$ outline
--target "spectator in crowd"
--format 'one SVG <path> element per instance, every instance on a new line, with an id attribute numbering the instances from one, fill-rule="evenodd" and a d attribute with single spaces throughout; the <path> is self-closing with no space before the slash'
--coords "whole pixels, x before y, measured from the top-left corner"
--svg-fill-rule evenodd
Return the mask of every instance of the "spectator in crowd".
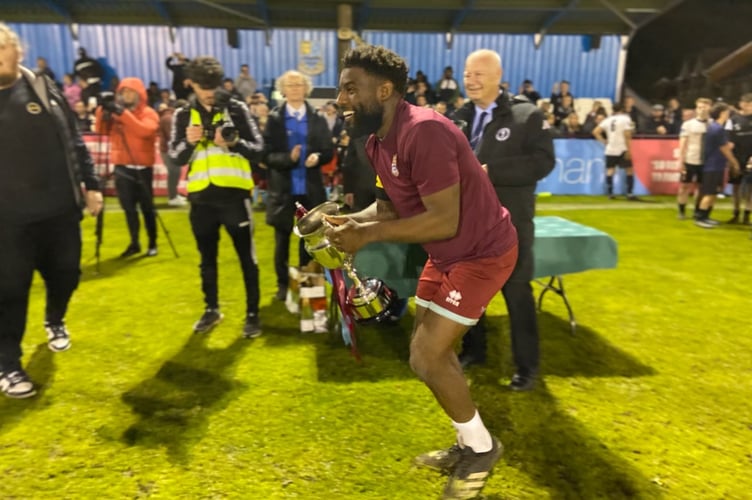
<path id="1" fill-rule="evenodd" d="M 563 120 L 571 114 L 575 112 L 573 99 L 570 94 L 566 94 L 559 100 L 557 105 L 554 108 L 554 114 L 556 118 L 556 125 L 561 126 Z"/>
<path id="2" fill-rule="evenodd" d="M 295 70 L 288 70 L 276 80 L 277 89 L 286 100 L 270 114 L 264 136 L 266 145 L 264 162 L 268 169 L 268 190 L 266 222 L 275 229 L 275 267 L 277 278 L 277 291 L 274 297 L 280 301 L 285 301 L 289 280 L 288 268 L 290 237 L 294 223 L 295 201 L 309 209 L 327 201 L 320 167 L 330 162 L 335 154 L 332 137 L 325 119 L 316 113 L 306 99 L 312 91 L 312 83 L 309 77 Z M 298 261 L 300 266 L 305 266 L 311 259 L 304 246 L 302 237 L 299 242 Z"/>
<path id="3" fill-rule="evenodd" d="M 686 206 L 690 192 L 695 194 L 695 204 L 694 217 L 697 217 L 701 198 L 698 190 L 703 181 L 703 170 L 704 156 L 703 152 L 704 142 L 704 137 L 707 131 L 709 113 L 712 102 L 709 98 L 698 98 L 695 103 L 695 117 L 684 121 L 680 129 L 679 146 L 679 156 L 681 164 L 681 172 L 679 189 L 677 194 L 678 216 L 680 220 L 686 219 Z"/>
<path id="4" fill-rule="evenodd" d="M 99 182 L 89 152 L 75 129 L 71 112 L 59 88 L 51 81 L 22 66 L 23 48 L 17 34 L 4 24 L 0 22 L 0 93 L 2 97 L 2 111 L 0 115 L 0 148 L 3 152 L 3 159 L 0 163 L 0 392 L 10 398 L 28 398 L 36 395 L 36 387 L 22 365 L 22 346 L 27 320 L 29 299 L 34 272 L 38 271 L 44 279 L 46 288 L 45 329 L 47 333 L 47 347 L 54 352 L 65 351 L 71 346 L 70 337 L 64 321 L 70 299 L 79 284 L 81 257 L 81 208 L 85 205 L 93 216 L 103 208 Z M 28 411 L 30 407 L 6 406 L 12 413 Z M 44 370 L 53 369 L 55 362 L 47 357 Z M 27 341 L 29 345 L 37 345 L 36 339 Z"/>
<path id="5" fill-rule="evenodd" d="M 577 137 L 583 135 L 582 126 L 580 123 L 576 112 L 571 112 L 561 123 L 560 128 L 562 136 L 567 137 Z"/>
<path id="6" fill-rule="evenodd" d="M 704 139 L 704 147 L 705 161 L 703 167 L 703 175 L 700 192 L 701 198 L 698 214 L 694 224 L 699 227 L 710 229 L 716 227 L 719 223 L 710 217 L 715 202 L 719 187 L 723 184 L 726 165 L 730 165 L 730 175 L 738 175 L 740 168 L 739 163 L 732 151 L 732 145 L 728 140 L 728 132 L 725 127 L 730 116 L 731 108 L 723 102 L 718 102 L 710 109 L 710 121 Z"/>
<path id="7" fill-rule="evenodd" d="M 542 100 L 538 103 L 539 108 L 540 108 L 542 113 L 547 114 L 551 114 L 553 117 L 553 107 L 550 101 L 546 101 Z"/>
<path id="8" fill-rule="evenodd" d="M 69 73 L 65 73 L 63 77 L 63 92 L 70 108 L 73 109 L 77 102 L 81 101 L 81 93 L 82 89 L 75 80 L 73 75 Z"/>
<path id="9" fill-rule="evenodd" d="M 417 84 L 422 83 L 426 84 L 425 85 L 425 90 L 430 93 L 431 87 L 427 77 L 422 70 L 417 70 L 415 79 L 416 87 L 417 89 Z"/>
<path id="10" fill-rule="evenodd" d="M 259 129 L 262 134 L 265 132 L 268 121 L 270 110 L 266 102 L 261 102 L 254 105 L 254 110 L 252 116 L 256 121 L 257 125 Z"/>
<path id="11" fill-rule="evenodd" d="M 158 111 L 158 105 L 160 101 L 160 91 L 158 83 L 155 81 L 150 81 L 146 91 L 147 95 L 148 105 Z"/>
<path id="12" fill-rule="evenodd" d="M 438 113 L 444 116 L 448 115 L 447 114 L 447 106 L 446 102 L 442 101 L 438 101 L 434 106 L 434 110 Z"/>
<path id="13" fill-rule="evenodd" d="M 460 94 L 460 88 L 458 82 L 453 77 L 453 69 L 451 65 L 444 68 L 442 79 L 437 82 L 434 88 L 435 90 L 435 102 L 443 101 L 444 103 L 451 102 Z"/>
<path id="14" fill-rule="evenodd" d="M 74 75 L 82 80 L 86 81 L 86 86 L 82 88 L 81 100 L 88 106 L 95 100 L 97 95 L 103 90 L 103 84 L 102 79 L 104 75 L 104 71 L 99 62 L 89 56 L 85 48 L 82 47 L 78 49 L 79 58 L 74 63 Z"/>
<path id="15" fill-rule="evenodd" d="M 343 121 L 341 116 L 339 115 L 337 106 L 335 101 L 328 101 L 323 108 L 323 116 L 331 133 L 334 142 L 337 142 L 343 129 Z"/>
<path id="16" fill-rule="evenodd" d="M 265 209 L 265 204 L 268 181 L 268 168 L 264 162 L 259 160 L 258 167 L 252 170 L 252 177 L 254 182 L 253 201 L 255 209 Z M 251 114 L 257 125 L 259 132 L 263 135 L 266 131 L 270 110 L 265 97 L 260 94 L 263 99 L 257 101 L 253 106 L 253 110 Z"/>
<path id="17" fill-rule="evenodd" d="M 464 96 L 460 95 L 458 95 L 450 104 L 450 111 L 453 111 L 460 108 L 464 105 L 466 101 Z"/>
<path id="18" fill-rule="evenodd" d="M 638 133 L 646 135 L 665 135 L 669 132 L 670 126 L 665 119 L 665 109 L 663 105 L 659 104 L 653 104 L 651 112 L 651 116 L 648 120 L 644 120 L 641 126 L 637 126 Z"/>
<path id="19" fill-rule="evenodd" d="M 421 106 L 429 105 L 434 103 L 434 97 L 427 82 L 418 81 L 416 84 L 415 97 L 416 101 L 416 105 Z M 424 97 L 426 101 L 422 104 L 418 103 L 420 97 Z"/>
<path id="20" fill-rule="evenodd" d="M 176 163 L 169 154 L 169 143 L 172 136 L 172 125 L 176 107 L 185 107 L 189 103 L 184 100 L 179 100 L 172 105 L 161 103 L 159 111 L 159 140 L 160 156 L 167 171 L 167 180 L 168 206 L 175 207 L 185 206 L 187 200 L 178 193 L 178 187 L 182 170 L 182 165 Z"/>
<path id="21" fill-rule="evenodd" d="M 376 198 L 376 175 L 368 159 L 366 148 L 367 134 L 354 139 L 350 138 L 342 166 L 343 187 L 345 204 L 351 211 L 356 212 L 363 210 L 375 202 Z"/>
<path id="22" fill-rule="evenodd" d="M 638 129 L 642 123 L 643 117 L 641 113 L 635 105 L 635 101 L 633 97 L 628 96 L 623 99 L 623 106 L 626 113 L 632 121 L 635 129 Z"/>
<path id="23" fill-rule="evenodd" d="M 550 135 L 554 138 L 560 138 L 562 135 L 560 128 L 556 126 L 556 118 L 553 113 L 547 112 L 549 113 L 544 113 L 544 122 L 543 127 L 549 130 Z"/>
<path id="24" fill-rule="evenodd" d="M 243 97 L 237 90 L 234 85 L 234 81 L 230 78 L 225 78 L 222 83 L 222 88 L 230 94 L 232 98 L 245 102 Z"/>
<path id="25" fill-rule="evenodd" d="M 416 89 L 417 85 L 414 79 L 409 79 L 407 83 L 406 89 L 405 100 L 409 103 L 415 105 L 417 101 L 416 96 Z"/>
<path id="26" fill-rule="evenodd" d="M 561 80 L 558 85 L 558 91 L 555 90 L 550 97 L 550 101 L 554 109 L 555 110 L 563 105 L 563 101 L 565 96 L 571 96 L 571 101 L 573 104 L 574 98 L 570 91 L 570 83 L 566 80 Z"/>
<path id="27" fill-rule="evenodd" d="M 588 130 L 583 126 L 583 133 L 587 136 L 591 136 L 595 128 L 600 125 L 603 120 L 608 116 L 606 111 L 604 109 L 599 111 L 596 115 L 594 124 L 593 128 Z"/>
<path id="28" fill-rule="evenodd" d="M 532 80 L 525 79 L 522 84 L 520 88 L 518 93 L 525 96 L 529 101 L 535 105 L 541 98 L 540 93 L 535 90 Z"/>
<path id="29" fill-rule="evenodd" d="M 161 106 L 172 107 L 176 107 L 175 101 L 172 96 L 170 89 L 164 88 L 159 90 L 159 98 L 155 105 L 155 109 L 159 110 Z"/>
<path id="30" fill-rule="evenodd" d="M 242 64 L 240 68 L 240 72 L 236 78 L 234 83 L 235 89 L 239 92 L 242 97 L 244 102 L 248 97 L 253 95 L 256 91 L 257 84 L 255 79 L 251 76 L 248 64 Z"/>
<path id="31" fill-rule="evenodd" d="M 218 290 L 218 256 L 220 229 L 224 226 L 231 239 L 241 267 L 245 291 L 246 312 L 242 332 L 243 338 L 256 338 L 262 334 L 259 312 L 259 273 L 253 235 L 254 227 L 250 197 L 253 186 L 251 162 L 259 159 L 264 147 L 262 138 L 244 103 L 219 92 L 225 70 L 215 58 L 204 56 L 193 59 L 186 69 L 194 96 L 187 105 L 175 111 L 169 153 L 176 165 L 189 164 L 187 184 L 191 227 L 200 254 L 201 285 L 204 296 L 205 311 L 193 327 L 195 333 L 207 333 L 224 318 L 220 310 Z M 225 120 L 231 121 L 235 130 L 229 134 L 219 124 Z"/>
<path id="32" fill-rule="evenodd" d="M 36 66 L 35 73 L 38 75 L 42 75 L 46 76 L 50 79 L 57 84 L 56 77 L 53 71 L 49 67 L 45 58 L 40 56 L 36 60 Z"/>
<path id="33" fill-rule="evenodd" d="M 606 165 L 606 186 L 609 199 L 614 199 L 613 186 L 613 179 L 616 168 L 623 168 L 626 172 L 626 194 L 628 201 L 637 199 L 633 194 L 634 178 L 631 151 L 631 142 L 634 125 L 622 105 L 616 104 L 613 109 L 614 114 L 601 122 L 593 132 L 595 138 L 605 145 Z"/>
<path id="34" fill-rule="evenodd" d="M 508 91 L 499 92 L 498 84 L 502 77 L 501 59 L 498 53 L 488 50 L 472 52 L 467 58 L 464 70 L 464 86 L 471 101 L 453 115 L 473 126 L 465 134 L 481 163 L 485 164 L 497 197 L 509 211 L 518 237 L 518 259 L 510 278 L 501 289 L 510 317 L 512 350 L 515 373 L 509 385 L 511 390 L 524 391 L 534 388 L 539 372 L 539 344 L 535 301 L 530 283 L 533 277 L 533 257 L 535 190 L 538 181 L 546 177 L 554 167 L 555 160 L 552 137 L 547 131 L 542 112 L 524 96 L 515 97 Z M 486 331 L 483 318 L 476 325 L 471 327 L 463 339 L 463 347 L 459 359 L 463 366 L 486 361 Z M 498 140 L 506 133 L 506 139 Z"/>
<path id="35" fill-rule="evenodd" d="M 166 58 L 166 66 L 173 74 L 172 85 L 172 89 L 176 99 L 187 99 L 191 92 L 190 86 L 188 80 L 185 69 L 187 65 L 190 61 L 181 52 L 175 52 Z"/>
<path id="36" fill-rule="evenodd" d="M 93 119 L 91 115 L 86 107 L 82 101 L 79 101 L 74 104 L 73 108 L 75 116 L 75 120 L 77 129 L 80 133 L 91 133 L 93 130 Z"/>
<path id="37" fill-rule="evenodd" d="M 606 117 L 606 111 L 601 102 L 597 100 L 595 100 L 590 111 L 588 113 L 582 126 L 582 133 L 587 135 L 591 135 L 593 131 L 600 121 L 599 121 L 598 117 Z"/>
<path id="38" fill-rule="evenodd" d="M 426 95 L 419 95 L 416 97 L 416 101 L 415 105 L 419 107 L 431 107 Z"/>
<path id="39" fill-rule="evenodd" d="M 671 97 L 668 101 L 666 110 L 665 111 L 665 119 L 669 126 L 667 133 L 670 135 L 678 135 L 680 131 L 682 123 L 682 109 L 679 100 L 675 97 Z"/>
<path id="40" fill-rule="evenodd" d="M 123 78 L 118 88 L 116 96 L 102 101 L 96 111 L 96 132 L 110 137 L 110 161 L 115 165 L 114 172 L 115 184 L 120 204 L 124 212 L 130 236 L 130 243 L 120 256 L 122 259 L 141 253 L 141 247 L 139 239 L 140 225 L 138 211 L 139 206 L 143 216 L 148 239 L 147 256 L 157 256 L 157 233 L 156 216 L 153 199 L 153 168 L 155 161 L 155 149 L 159 128 L 159 117 L 156 111 L 148 105 L 146 89 L 140 78 Z"/>
<path id="41" fill-rule="evenodd" d="M 509 81 L 502 81 L 500 85 L 500 89 L 506 92 L 511 92 L 511 85 Z"/>
<path id="42" fill-rule="evenodd" d="M 747 207 L 743 215 L 743 221 L 745 225 L 750 223 L 749 199 L 752 192 L 748 183 L 741 182 L 745 179 L 749 179 L 750 165 L 752 158 L 752 93 L 748 93 L 741 96 L 739 103 L 739 113 L 734 113 L 731 119 L 731 126 L 730 141 L 734 144 L 733 152 L 740 166 L 739 175 L 731 176 L 729 180 L 733 186 L 734 211 L 729 223 L 738 223 L 742 198 L 747 198 Z"/>

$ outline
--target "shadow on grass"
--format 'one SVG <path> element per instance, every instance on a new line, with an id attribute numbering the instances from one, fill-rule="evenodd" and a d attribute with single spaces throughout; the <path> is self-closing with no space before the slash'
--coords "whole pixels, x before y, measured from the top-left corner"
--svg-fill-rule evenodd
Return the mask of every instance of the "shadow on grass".
<path id="1" fill-rule="evenodd" d="M 495 430 L 505 445 L 506 451 L 503 460 L 508 467 L 514 467 L 550 493 L 551 498 L 568 499 L 597 498 L 622 499 L 661 498 L 661 490 L 622 457 L 608 448 L 571 414 L 576 408 L 563 409 L 558 401 L 542 383 L 535 391 L 524 393 L 514 393 L 499 385 L 497 377 L 489 377 L 484 380 L 473 379 L 473 395 L 489 428 Z M 497 473 L 503 474 L 503 466 L 497 466 Z M 502 498 L 491 496 L 487 498 Z"/>
<path id="2" fill-rule="evenodd" d="M 7 432 L 12 425 L 20 421 L 25 414 L 37 408 L 48 404 L 43 397 L 52 380 L 55 369 L 53 353 L 48 349 L 46 341 L 37 346 L 25 369 L 35 385 L 37 393 L 34 397 L 27 399 L 12 399 L 3 396 L 0 400 L 0 433 Z"/>
<path id="3" fill-rule="evenodd" d="M 352 354 L 349 346 L 345 345 L 339 325 L 333 325 L 328 333 L 319 334 L 299 333 L 299 316 L 290 314 L 281 302 L 275 301 L 259 310 L 263 325 L 265 345 L 272 347 L 293 344 L 311 344 L 315 346 L 318 371 L 318 380 L 322 382 L 347 383 L 358 381 L 377 381 L 387 379 L 408 379 L 414 377 L 408 365 L 410 332 L 412 331 L 413 316 L 408 313 L 396 325 L 356 326 L 356 342 L 362 358 L 359 363 Z"/>
<path id="4" fill-rule="evenodd" d="M 616 376 L 631 377 L 651 376 L 657 373 L 653 368 L 640 362 L 637 358 L 621 350 L 608 341 L 606 332 L 601 334 L 584 325 L 578 325 L 574 336 L 570 332 L 570 325 L 568 320 L 546 312 L 542 312 L 538 314 L 541 346 L 541 361 L 543 373 L 557 376 L 610 377 Z M 508 337 L 504 338 L 508 345 Z"/>
<path id="5" fill-rule="evenodd" d="M 146 258 L 146 254 L 144 253 L 130 258 L 110 257 L 106 259 L 101 259 L 98 273 L 94 257 L 88 258 L 81 268 L 81 272 L 80 281 L 82 282 L 112 277 L 117 274 L 122 270 Z"/>
<path id="6" fill-rule="evenodd" d="M 210 349 L 205 345 L 207 336 L 194 334 L 176 355 L 164 363 L 155 376 L 142 382 L 122 395 L 122 399 L 140 418 L 123 433 L 122 440 L 129 445 L 138 445 L 150 447 L 165 446 L 171 463 L 187 463 L 189 448 L 203 436 L 211 414 L 222 409 L 235 398 L 236 394 L 245 390 L 245 385 L 229 378 L 234 365 L 243 351 L 252 342 L 240 337 L 227 347 L 220 349 Z"/>
<path id="7" fill-rule="evenodd" d="M 562 408 L 559 402 L 548 390 L 544 379 L 533 392 L 515 393 L 500 383 L 502 372 L 512 372 L 508 334 L 497 333 L 508 332 L 508 316 L 489 317 L 489 357 L 486 366 L 472 368 L 468 373 L 472 383 L 472 394 L 489 428 L 496 430 L 507 448 L 505 459 L 508 466 L 518 469 L 548 491 L 552 498 L 626 498 L 661 498 L 661 491 L 623 458 L 609 449 L 576 418 L 576 408 Z M 634 377 L 654 375 L 655 370 L 614 346 L 602 335 L 583 325 L 578 325 L 576 335 L 571 335 L 569 321 L 543 311 L 538 317 L 541 336 L 542 371 L 544 375 L 591 377 Z M 508 370 L 499 368 L 508 365 Z"/>

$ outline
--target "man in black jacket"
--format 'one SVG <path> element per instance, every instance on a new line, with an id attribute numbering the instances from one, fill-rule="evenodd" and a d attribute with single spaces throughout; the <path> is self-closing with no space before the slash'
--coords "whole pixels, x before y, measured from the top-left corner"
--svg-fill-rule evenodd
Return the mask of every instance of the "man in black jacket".
<path id="1" fill-rule="evenodd" d="M 342 168 L 344 199 L 346 205 L 354 212 L 360 211 L 371 205 L 376 199 L 376 176 L 370 164 L 366 151 L 366 143 L 368 135 L 355 138 L 351 138 L 347 149 Z"/>
<path id="2" fill-rule="evenodd" d="M 538 372 L 539 359 L 538 330 L 535 303 L 530 282 L 533 278 L 533 256 L 535 197 L 536 184 L 551 172 L 555 163 L 553 141 L 539 109 L 523 97 L 514 97 L 498 89 L 502 74 L 500 56 L 491 50 L 480 50 L 470 54 L 465 62 L 464 85 L 470 102 L 454 113 L 455 122 L 466 123 L 465 132 L 481 163 L 487 166 L 489 177 L 501 202 L 509 211 L 519 239 L 519 256 L 513 273 L 502 289 L 510 317 L 513 357 L 517 369 L 509 386 L 516 391 L 533 389 Z M 465 335 L 460 360 L 464 366 L 485 361 L 486 335 L 484 324 L 480 322 Z"/>
<path id="3" fill-rule="evenodd" d="M 66 100 L 52 81 L 21 66 L 23 51 L 17 35 L 5 24 L 0 23 L 0 147 L 4 158 L 0 165 L 0 389 L 7 397 L 20 398 L 32 397 L 36 393 L 34 385 L 21 366 L 21 344 L 25 328 L 29 293 L 34 271 L 38 270 L 46 282 L 47 294 L 45 321 L 49 348 L 56 352 L 70 348 L 70 339 L 63 321 L 69 301 L 79 282 L 81 249 L 80 210 L 84 203 L 92 214 L 97 214 L 102 208 L 102 199 L 92 160 L 77 130 L 74 116 Z M 83 194 L 80 187 L 83 182 L 87 191 Z"/>
<path id="4" fill-rule="evenodd" d="M 288 265 L 290 237 L 294 223 L 295 201 L 300 203 L 309 210 L 327 200 L 320 167 L 332 160 L 334 153 L 332 137 L 325 118 L 317 114 L 305 99 L 312 92 L 312 84 L 309 78 L 298 71 L 290 70 L 281 75 L 276 81 L 277 88 L 286 100 L 270 113 L 264 134 L 265 146 L 265 160 L 268 170 L 267 207 L 266 222 L 275 228 L 275 266 L 278 287 L 275 298 L 281 301 L 285 300 L 289 279 Z M 299 265 L 304 267 L 310 260 L 301 238 L 299 245 Z"/>

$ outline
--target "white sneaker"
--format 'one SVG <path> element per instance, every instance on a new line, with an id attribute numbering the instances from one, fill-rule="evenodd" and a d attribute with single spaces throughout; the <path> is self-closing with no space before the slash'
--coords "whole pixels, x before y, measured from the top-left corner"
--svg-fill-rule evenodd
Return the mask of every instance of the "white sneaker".
<path id="1" fill-rule="evenodd" d="M 64 324 L 56 325 L 45 324 L 45 328 L 48 338 L 48 348 L 54 352 L 61 352 L 69 349 L 71 345 L 70 336 Z"/>
<path id="2" fill-rule="evenodd" d="M 185 206 L 187 202 L 186 199 L 179 195 L 175 197 L 168 200 L 167 205 L 173 207 L 180 207 Z"/>
<path id="3" fill-rule="evenodd" d="M 8 372 L 0 372 L 0 390 L 7 396 L 11 398 L 27 398 L 35 395 L 36 391 L 33 384 L 26 373 L 21 369 Z"/>

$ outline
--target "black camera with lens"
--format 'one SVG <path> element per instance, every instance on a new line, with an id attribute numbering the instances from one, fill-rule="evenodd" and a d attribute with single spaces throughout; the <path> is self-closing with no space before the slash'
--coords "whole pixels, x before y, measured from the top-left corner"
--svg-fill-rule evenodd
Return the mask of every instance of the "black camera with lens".
<path id="1" fill-rule="evenodd" d="M 232 95 L 222 88 L 218 88 L 214 94 L 214 106 L 219 112 L 223 113 L 223 120 L 204 129 L 204 137 L 212 141 L 218 128 L 221 136 L 225 142 L 233 142 L 238 138 L 239 132 L 237 128 L 231 120 L 228 108 Z"/>
<path id="2" fill-rule="evenodd" d="M 219 122 L 208 127 L 204 128 L 204 137 L 209 140 L 213 140 L 217 129 L 219 129 L 221 136 L 225 142 L 233 142 L 238 136 L 239 132 L 232 121 L 226 119 L 221 122 Z"/>
<path id="3" fill-rule="evenodd" d="M 116 104 L 116 96 L 114 92 L 108 91 L 103 91 L 98 93 L 96 97 L 97 105 L 102 107 L 106 109 L 109 105 L 110 108 Z"/>
<path id="4" fill-rule="evenodd" d="M 124 108 L 117 95 L 110 91 L 103 91 L 98 93 L 96 97 L 97 106 L 100 106 L 105 112 L 103 116 L 104 120 L 109 120 L 112 113 L 118 115 L 123 114 Z"/>

